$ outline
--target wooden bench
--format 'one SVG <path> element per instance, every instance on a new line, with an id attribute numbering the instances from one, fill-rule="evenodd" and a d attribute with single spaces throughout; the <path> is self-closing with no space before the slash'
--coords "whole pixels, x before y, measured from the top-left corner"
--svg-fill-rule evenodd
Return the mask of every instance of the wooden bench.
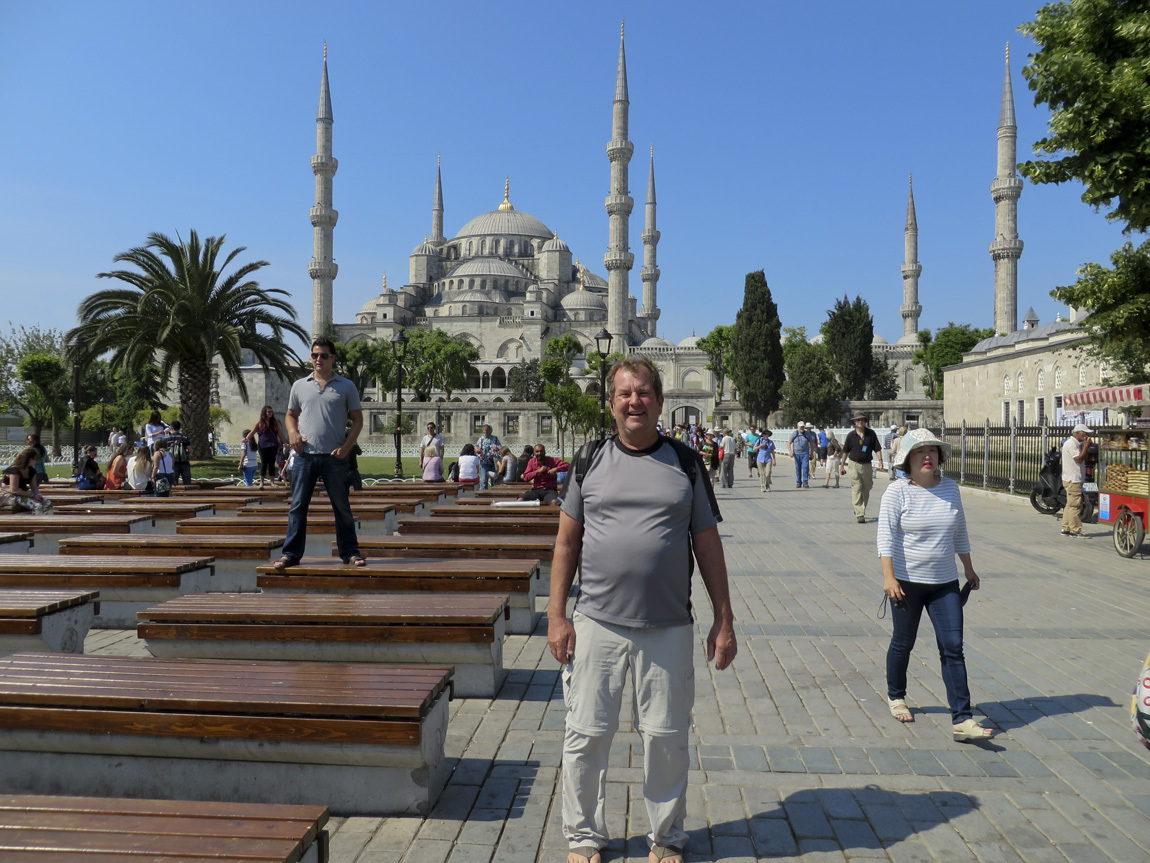
<path id="1" fill-rule="evenodd" d="M 171 557 L 45 555 L 1 554 L 0 559 L 0 589 L 28 590 L 55 589 L 74 591 L 98 591 L 100 596 L 91 625 L 96 628 L 135 628 L 137 611 L 181 595 L 204 592 L 213 589 L 214 566 L 211 558 Z"/>
<path id="2" fill-rule="evenodd" d="M 509 615 L 505 629 L 509 634 L 530 635 L 542 615 L 536 610 L 538 596 L 546 591 L 537 560 L 440 560 L 423 558 L 375 560 L 362 567 L 348 566 L 333 558 L 304 558 L 298 566 L 279 572 L 269 565 L 258 567 L 257 585 L 265 594 L 379 594 L 386 595 L 425 592 L 431 594 L 487 593 L 507 595 L 509 599 Z"/>
<path id="3" fill-rule="evenodd" d="M 434 535 L 399 535 L 393 536 L 359 535 L 360 550 L 367 558 L 422 557 L 453 559 L 490 559 L 497 560 L 534 559 L 539 561 L 542 575 L 549 578 L 555 541 L 554 537 L 531 536 L 495 536 L 471 534 L 438 534 Z"/>
<path id="4" fill-rule="evenodd" d="M 388 533 L 394 531 L 396 520 L 400 514 L 419 515 L 425 514 L 425 502 L 398 502 L 390 500 L 372 501 L 368 504 L 358 500 L 352 504 L 352 513 L 358 520 L 370 522 L 383 520 L 387 525 L 387 529 L 377 531 Z M 290 510 L 290 504 L 283 503 L 265 504 L 245 507 L 237 511 L 237 515 L 242 517 L 275 515 L 286 516 Z M 323 506 L 319 508 L 330 515 L 332 511 L 327 501 L 323 501 Z M 309 511 L 309 517 L 318 509 L 314 500 Z"/>
<path id="5" fill-rule="evenodd" d="M 98 533 L 137 536 L 150 534 L 154 527 L 154 519 L 147 515 L 127 513 L 117 515 L 55 514 L 40 515 L 28 513 L 18 515 L 0 516 L 0 531 L 20 530 L 36 534 L 36 552 L 55 554 L 61 539 L 69 535 Z"/>
<path id="6" fill-rule="evenodd" d="M 455 517 L 459 516 L 531 519 L 559 522 L 559 508 L 548 506 L 542 506 L 532 503 L 517 502 L 501 503 L 486 499 L 468 498 L 449 504 L 437 505 L 429 508 L 427 514 L 436 517 Z"/>
<path id="7" fill-rule="evenodd" d="M 11 554 L 30 551 L 34 545 L 34 536 L 32 532 L 25 531 L 21 532 L 4 532 L 0 533 L 0 552 L 7 554 Z"/>
<path id="8" fill-rule="evenodd" d="M 189 492 L 175 497 L 174 502 L 182 504 L 191 503 L 201 504 L 206 503 L 212 505 L 216 514 L 228 511 L 235 511 L 243 507 L 257 504 L 261 501 L 259 497 L 251 495 L 221 495 L 214 493 L 193 493 Z"/>
<path id="9" fill-rule="evenodd" d="M 46 650 L 69 653 L 83 653 L 84 640 L 92 623 L 100 591 L 51 590 L 45 589 L 23 590 L 0 589 L 0 655 L 32 650 Z"/>
<path id="10" fill-rule="evenodd" d="M 494 698 L 505 676 L 502 659 L 505 617 L 509 617 L 508 595 L 447 593 L 437 594 L 364 595 L 208 594 L 179 598 L 140 612 L 137 633 L 154 656 L 354 662 L 425 663 L 454 666 L 453 685 L 456 695 Z"/>
<path id="11" fill-rule="evenodd" d="M 265 563 L 276 557 L 284 541 L 283 536 L 225 536 L 167 535 L 160 534 L 123 536 L 92 534 L 62 539 L 59 544 L 59 553 L 67 555 L 83 555 L 116 556 L 124 559 L 135 556 L 150 557 L 183 557 L 214 558 L 214 574 L 211 590 L 217 592 L 249 592 L 255 590 L 255 565 Z"/>
<path id="12" fill-rule="evenodd" d="M 184 503 L 168 498 L 139 497 L 100 504 L 69 504 L 54 507 L 53 512 L 57 514 L 101 514 L 108 515 L 125 514 L 141 514 L 151 516 L 154 520 L 153 533 L 174 533 L 176 529 L 176 522 L 182 519 L 214 515 L 214 506 L 209 503 Z"/>
<path id="13" fill-rule="evenodd" d="M 99 863 L 134 860 L 233 863 L 328 863 L 328 809 L 324 806 L 283 805 L 4 794 L 0 796 L 0 858 L 9 863 L 45 863 L 67 861 Z"/>
<path id="14" fill-rule="evenodd" d="M 232 537 L 273 538 L 278 539 L 281 545 L 286 540 L 288 520 L 286 514 L 280 516 L 239 518 L 227 517 L 200 518 L 184 520 L 177 523 L 177 535 L 201 537 Z M 330 511 L 309 514 L 306 540 L 304 555 L 324 555 L 331 548 L 336 536 L 334 516 Z M 360 528 L 359 520 L 354 518 L 353 522 L 357 533 Z M 382 529 L 383 523 L 377 522 Z"/>
<path id="15" fill-rule="evenodd" d="M 49 499 L 59 503 L 76 503 L 100 501 L 113 501 L 121 499 L 129 499 L 143 495 L 143 492 L 127 488 L 95 490 L 81 490 L 72 485 L 41 484 L 40 491 Z"/>
<path id="16" fill-rule="evenodd" d="M 448 717 L 450 667 L 157 658 L 21 653 L 0 660 L 0 792 L 90 794 L 248 802 L 328 805 L 337 815 L 428 814 L 446 779 L 449 767 L 442 752 Z"/>
<path id="17" fill-rule="evenodd" d="M 513 515 L 494 514 L 489 516 L 447 516 L 405 517 L 399 520 L 396 532 L 401 535 L 438 535 L 459 533 L 475 535 L 508 536 L 537 536 L 550 537 L 553 543 L 558 531 L 558 517 L 550 521 L 542 519 L 521 519 Z"/>

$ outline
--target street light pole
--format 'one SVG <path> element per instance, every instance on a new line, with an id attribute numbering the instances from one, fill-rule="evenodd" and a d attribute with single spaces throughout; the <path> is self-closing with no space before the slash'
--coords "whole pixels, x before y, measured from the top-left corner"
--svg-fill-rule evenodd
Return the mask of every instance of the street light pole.
<path id="1" fill-rule="evenodd" d="M 603 327 L 595 337 L 597 353 L 600 359 L 600 386 L 599 390 L 600 412 L 600 439 L 604 439 L 606 435 L 606 359 L 610 352 L 612 335 Z"/>
<path id="2" fill-rule="evenodd" d="M 401 451 L 402 441 L 402 411 L 403 363 L 407 341 L 406 334 L 401 330 L 392 337 L 391 342 L 393 353 L 397 363 L 397 380 L 396 393 L 397 411 L 395 431 L 396 462 L 394 475 L 396 479 L 404 479 Z"/>
<path id="3" fill-rule="evenodd" d="M 80 352 L 85 346 L 85 342 L 78 335 L 74 335 L 68 341 L 66 346 L 69 350 L 69 356 L 73 364 L 73 448 L 73 476 L 79 471 L 80 450 L 80 444 L 79 440 L 81 424 L 80 411 L 81 368 L 79 357 Z"/>

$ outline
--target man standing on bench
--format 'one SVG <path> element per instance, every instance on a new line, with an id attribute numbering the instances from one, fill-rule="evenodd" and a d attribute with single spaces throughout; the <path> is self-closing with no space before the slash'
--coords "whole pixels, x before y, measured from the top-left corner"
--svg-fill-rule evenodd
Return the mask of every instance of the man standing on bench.
<path id="1" fill-rule="evenodd" d="M 363 417 L 358 391 L 352 382 L 334 372 L 335 344 L 327 337 L 316 337 L 311 346 L 312 375 L 294 383 L 291 389 L 285 420 L 289 443 L 295 453 L 292 481 L 292 498 L 283 555 L 273 566 L 280 571 L 298 564 L 305 550 L 308 510 L 316 482 L 322 479 L 335 516 L 335 529 L 339 554 L 345 564 L 366 565 L 366 559 L 361 555 L 349 501 L 349 468 L 347 459 L 363 426 Z"/>
<path id="2" fill-rule="evenodd" d="M 599 863 L 608 841 L 604 793 L 609 751 L 618 722 L 625 682 L 632 679 L 644 762 L 644 794 L 651 827 L 649 860 L 682 863 L 689 758 L 688 733 L 694 697 L 693 659 L 694 629 L 691 604 L 692 544 L 714 615 L 707 642 L 707 656 L 721 671 L 733 661 L 737 650 L 724 556 L 718 528 L 720 517 L 702 460 L 681 442 L 659 436 L 657 425 L 664 402 L 658 369 L 644 356 L 618 361 L 607 374 L 607 396 L 619 435 L 607 439 L 568 480 L 553 557 L 548 620 L 548 647 L 564 668 L 562 676 L 567 714 L 562 761 L 563 831 L 569 846 L 568 863 Z M 572 622 L 566 617 L 566 605 L 577 566 L 582 578 Z"/>

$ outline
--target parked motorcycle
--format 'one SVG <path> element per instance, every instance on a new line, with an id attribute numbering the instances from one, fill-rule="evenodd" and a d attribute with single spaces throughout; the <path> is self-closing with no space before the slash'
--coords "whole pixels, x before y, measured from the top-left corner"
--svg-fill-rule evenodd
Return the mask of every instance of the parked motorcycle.
<path id="1" fill-rule="evenodd" d="M 1039 482 L 1034 485 L 1030 496 L 1030 500 L 1034 508 L 1042 514 L 1054 515 L 1065 508 L 1067 497 L 1062 480 L 1061 452 L 1059 447 L 1052 447 L 1046 455 L 1039 476 Z M 1098 462 L 1098 445 L 1093 443 L 1089 447 L 1085 461 L 1085 480 L 1083 488 L 1083 505 L 1081 517 L 1083 522 L 1089 522 L 1093 520 L 1098 504 L 1098 492 L 1095 477 L 1095 468 Z"/>

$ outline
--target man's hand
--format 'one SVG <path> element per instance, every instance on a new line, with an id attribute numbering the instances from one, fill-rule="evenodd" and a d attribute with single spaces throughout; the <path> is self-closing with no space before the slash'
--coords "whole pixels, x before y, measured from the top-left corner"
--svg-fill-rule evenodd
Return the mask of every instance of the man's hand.
<path id="1" fill-rule="evenodd" d="M 732 623 L 720 620 L 716 620 L 711 629 L 707 641 L 707 661 L 715 661 L 715 668 L 720 671 L 726 669 L 734 659 L 737 653 L 737 645 Z"/>
<path id="2" fill-rule="evenodd" d="M 331 451 L 331 455 L 340 460 L 346 460 L 350 450 L 345 444 Z"/>
<path id="3" fill-rule="evenodd" d="M 548 615 L 548 645 L 552 654 L 560 664 L 566 664 L 571 661 L 575 647 L 575 631 L 570 621 L 565 617 L 555 617 Z"/>
<path id="4" fill-rule="evenodd" d="M 291 448 L 300 454 L 306 454 L 306 449 L 307 439 L 296 431 L 289 432 L 289 441 Z"/>

